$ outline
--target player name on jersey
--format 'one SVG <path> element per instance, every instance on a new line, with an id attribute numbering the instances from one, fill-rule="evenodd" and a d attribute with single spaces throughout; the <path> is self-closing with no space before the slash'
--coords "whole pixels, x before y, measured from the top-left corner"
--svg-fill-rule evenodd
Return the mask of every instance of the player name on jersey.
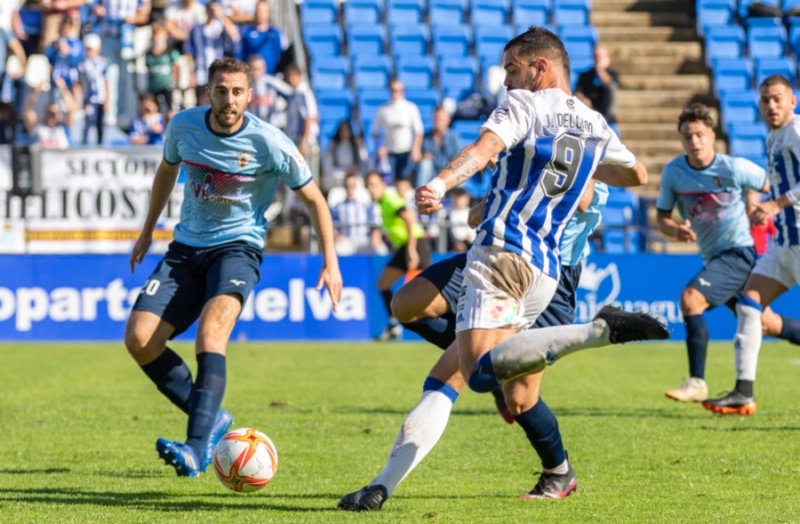
<path id="1" fill-rule="evenodd" d="M 550 114 L 545 115 L 546 119 L 545 128 L 570 128 L 579 129 L 584 132 L 591 134 L 593 133 L 593 124 L 577 115 L 572 113 L 556 113 L 552 115 Z"/>

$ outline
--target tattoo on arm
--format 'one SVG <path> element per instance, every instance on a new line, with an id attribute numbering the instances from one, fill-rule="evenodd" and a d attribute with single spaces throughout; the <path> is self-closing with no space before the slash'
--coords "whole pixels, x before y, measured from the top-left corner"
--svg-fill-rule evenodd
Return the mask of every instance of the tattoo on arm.
<path id="1" fill-rule="evenodd" d="M 471 151 L 476 147 L 472 144 L 465 148 L 462 152 L 450 161 L 445 167 L 445 168 L 453 173 L 456 177 L 457 183 L 460 183 L 471 176 L 478 168 L 478 163 Z"/>

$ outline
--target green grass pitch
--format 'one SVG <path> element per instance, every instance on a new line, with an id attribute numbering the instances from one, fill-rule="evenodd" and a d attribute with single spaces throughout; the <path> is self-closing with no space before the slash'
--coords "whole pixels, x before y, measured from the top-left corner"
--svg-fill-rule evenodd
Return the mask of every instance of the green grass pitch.
<path id="1" fill-rule="evenodd" d="M 552 523 L 800 523 L 800 348 L 768 341 L 762 349 L 757 387 L 758 413 L 752 418 L 713 416 L 698 405 L 676 404 L 662 396 L 665 389 L 678 385 L 687 371 L 683 343 L 620 346 L 587 351 L 565 358 L 548 370 L 541 392 L 556 414 L 580 484 L 577 494 L 558 502 L 519 501 L 516 496 L 534 486 L 538 462 L 519 428 L 507 425 L 495 414 L 491 397 L 465 392 L 456 404 L 447 431 L 437 447 L 406 480 L 378 514 L 352 514 L 335 509 L 339 497 L 366 484 L 381 469 L 402 419 L 417 402 L 425 375 L 439 351 L 423 344 L 233 344 L 229 351 L 229 378 L 224 406 L 233 412 L 236 427 L 253 426 L 270 435 L 279 450 L 280 466 L 274 482 L 258 493 L 243 495 L 227 491 L 211 472 L 198 479 L 180 479 L 157 459 L 153 444 L 159 436 L 183 440 L 186 417 L 162 397 L 118 344 L 5 344 L 0 346 L 0 522 L 5 523 L 306 522 Z M 713 395 L 733 384 L 732 344 L 711 345 L 707 377 Z M 194 365 L 191 345 L 179 344 L 178 351 Z"/>

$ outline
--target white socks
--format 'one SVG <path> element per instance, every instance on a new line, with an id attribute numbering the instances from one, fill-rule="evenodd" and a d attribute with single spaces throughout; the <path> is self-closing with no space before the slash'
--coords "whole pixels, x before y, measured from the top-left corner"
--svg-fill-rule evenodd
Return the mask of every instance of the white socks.
<path id="1" fill-rule="evenodd" d="M 404 421 L 394 443 L 391 453 L 383 470 L 369 485 L 379 484 L 385 486 L 389 497 L 400 483 L 434 447 L 442 435 L 446 427 L 453 404 L 452 400 L 445 394 L 440 391 L 425 390 L 419 403 L 409 414 Z"/>
<path id="2" fill-rule="evenodd" d="M 737 380 L 755 381 L 758 357 L 762 341 L 762 327 L 761 320 L 762 310 L 757 308 L 757 304 L 752 301 L 744 301 L 740 299 L 736 304 L 737 322 L 737 331 L 734 341 L 736 374 Z"/>

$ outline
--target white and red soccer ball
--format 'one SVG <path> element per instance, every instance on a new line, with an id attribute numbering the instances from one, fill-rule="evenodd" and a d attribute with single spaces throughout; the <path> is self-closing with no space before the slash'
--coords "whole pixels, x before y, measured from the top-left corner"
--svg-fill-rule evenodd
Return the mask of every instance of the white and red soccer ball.
<path id="1" fill-rule="evenodd" d="M 214 449 L 213 464 L 216 475 L 223 484 L 230 489 L 237 492 L 252 492 L 261 489 L 271 481 L 278 467 L 278 456 L 277 451 L 273 443 L 267 435 L 253 428 L 241 428 L 226 433 Z"/>

